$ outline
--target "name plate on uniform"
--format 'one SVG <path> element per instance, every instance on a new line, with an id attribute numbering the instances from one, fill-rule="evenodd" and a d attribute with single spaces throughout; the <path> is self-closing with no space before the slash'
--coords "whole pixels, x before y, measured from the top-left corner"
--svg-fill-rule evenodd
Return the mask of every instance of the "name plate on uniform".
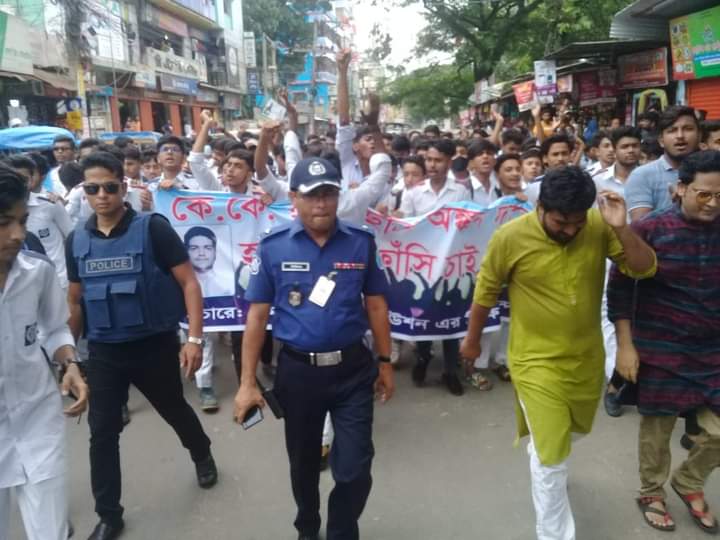
<path id="1" fill-rule="evenodd" d="M 303 272 L 310 272 L 310 264 L 307 262 L 281 262 L 281 271 L 286 272 L 298 271 Z"/>
<path id="2" fill-rule="evenodd" d="M 124 257 L 119 257 L 89 260 L 85 262 L 85 270 L 87 274 L 93 274 L 113 272 L 123 273 L 134 269 L 134 258 L 130 256 L 122 256 Z"/>

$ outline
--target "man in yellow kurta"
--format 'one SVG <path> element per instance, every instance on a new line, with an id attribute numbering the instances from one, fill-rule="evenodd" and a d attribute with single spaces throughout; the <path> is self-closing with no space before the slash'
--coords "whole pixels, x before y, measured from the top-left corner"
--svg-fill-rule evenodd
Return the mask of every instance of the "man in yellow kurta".
<path id="1" fill-rule="evenodd" d="M 601 192 L 598 198 L 592 178 L 577 166 L 550 171 L 543 179 L 536 211 L 511 221 L 496 231 L 489 244 L 477 279 L 468 331 L 461 348 L 462 358 L 475 360 L 479 355 L 482 329 L 503 285 L 507 283 L 512 313 L 508 357 L 510 371 L 516 392 L 519 436 L 531 435 L 529 446 L 533 498 L 537 519 L 538 540 L 575 540 L 575 528 L 567 493 L 567 467 L 565 461 L 570 452 L 572 432 L 589 433 L 601 394 L 604 376 L 604 357 L 600 310 L 605 274 L 605 259 L 611 258 L 625 274 L 637 279 L 654 276 L 656 266 L 655 253 L 627 224 L 625 203 L 621 196 L 611 192 Z M 597 199 L 600 210 L 591 208 Z"/>

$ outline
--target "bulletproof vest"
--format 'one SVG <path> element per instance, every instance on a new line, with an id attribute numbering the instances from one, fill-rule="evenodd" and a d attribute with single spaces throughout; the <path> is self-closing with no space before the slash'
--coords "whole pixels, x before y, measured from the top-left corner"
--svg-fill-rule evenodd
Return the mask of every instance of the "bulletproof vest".
<path id="1" fill-rule="evenodd" d="M 134 216 L 127 231 L 119 237 L 103 238 L 90 233 L 83 225 L 74 230 L 73 251 L 81 282 L 86 336 L 89 341 L 104 342 L 122 342 L 135 340 L 168 331 L 175 330 L 186 312 L 182 290 L 171 274 L 163 272 L 155 263 L 149 229 L 151 214 L 139 214 Z"/>

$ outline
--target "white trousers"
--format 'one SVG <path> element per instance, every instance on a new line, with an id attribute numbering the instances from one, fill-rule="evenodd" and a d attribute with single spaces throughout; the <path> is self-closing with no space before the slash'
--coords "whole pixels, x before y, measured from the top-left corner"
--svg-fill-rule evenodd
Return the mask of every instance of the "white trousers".
<path id="1" fill-rule="evenodd" d="M 537 454 L 531 437 L 527 449 L 530 459 L 532 494 L 536 515 L 536 531 L 538 540 L 575 540 L 575 526 L 567 490 L 568 469 L 566 460 L 557 465 L 547 466 L 542 464 Z"/>
<path id="2" fill-rule="evenodd" d="M 200 368 L 196 371 L 195 376 L 196 386 L 199 388 L 211 388 L 213 385 L 212 371 L 214 363 L 214 357 L 217 335 L 217 333 L 206 333 L 202 335 L 206 345 L 203 348 L 203 360 Z"/>
<path id="3" fill-rule="evenodd" d="M 601 321 L 604 344 L 605 352 L 605 369 L 606 379 L 609 381 L 612 377 L 616 362 L 617 346 L 616 341 L 615 328 L 613 323 L 609 321 L 608 316 L 607 293 L 607 285 L 611 264 L 608 260 L 606 267 L 605 287 L 602 300 L 601 309 Z"/>
<path id="4" fill-rule="evenodd" d="M 483 333 L 481 337 L 481 355 L 474 361 L 474 367 L 478 369 L 487 369 L 492 358 L 496 364 L 507 366 L 507 351 L 509 335 L 509 321 L 505 321 L 501 323 L 500 329 L 496 331 Z"/>
<path id="5" fill-rule="evenodd" d="M 28 540 L 66 540 L 68 535 L 68 502 L 66 480 L 64 473 L 53 478 L 34 484 L 28 483 L 24 485 L 0 489 L 0 540 L 9 540 L 10 536 L 9 526 L 12 494 L 16 496 L 26 534 Z"/>
<path id="6" fill-rule="evenodd" d="M 327 413 L 325 419 L 323 431 L 322 444 L 324 446 L 331 446 L 334 438 L 334 429 L 332 423 L 331 418 L 329 413 Z"/>

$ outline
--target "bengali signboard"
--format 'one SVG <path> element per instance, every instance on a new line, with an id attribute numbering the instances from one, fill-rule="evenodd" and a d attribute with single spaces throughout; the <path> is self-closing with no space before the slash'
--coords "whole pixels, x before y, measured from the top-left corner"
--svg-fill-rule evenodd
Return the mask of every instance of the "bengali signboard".
<path id="1" fill-rule="evenodd" d="M 583 107 L 606 103 L 614 103 L 617 99 L 617 74 L 616 70 L 609 69 L 605 70 L 577 73 L 577 77 L 580 106 Z"/>
<path id="2" fill-rule="evenodd" d="M 175 55 L 174 53 L 151 48 L 148 47 L 146 51 L 148 64 L 156 71 L 167 73 L 180 77 L 196 79 L 203 82 L 207 82 L 207 68 L 203 57 L 201 55 L 197 60 Z"/>
<path id="3" fill-rule="evenodd" d="M 532 109 L 537 103 L 537 99 L 535 91 L 535 84 L 532 80 L 516 84 L 512 86 L 516 101 L 520 112 Z"/>
<path id="4" fill-rule="evenodd" d="M 631 54 L 619 56 L 617 60 L 618 70 L 618 86 L 622 89 L 642 89 L 668 85 L 667 50 L 666 46 L 658 49 Z"/>
<path id="5" fill-rule="evenodd" d="M 179 77 L 165 73 L 160 73 L 160 81 L 161 89 L 165 92 L 170 92 L 180 94 L 193 95 L 197 95 L 198 91 L 198 80 L 183 77 Z"/>
<path id="6" fill-rule="evenodd" d="M 555 60 L 546 61 L 534 61 L 535 84 L 536 94 L 540 103 L 553 103 L 553 97 L 558 91 L 557 85 L 556 64 Z"/>
<path id="7" fill-rule="evenodd" d="M 691 79 L 720 76 L 720 5 L 712 8 L 670 20 L 670 34 L 673 63 L 673 79 L 678 80 Z"/>

